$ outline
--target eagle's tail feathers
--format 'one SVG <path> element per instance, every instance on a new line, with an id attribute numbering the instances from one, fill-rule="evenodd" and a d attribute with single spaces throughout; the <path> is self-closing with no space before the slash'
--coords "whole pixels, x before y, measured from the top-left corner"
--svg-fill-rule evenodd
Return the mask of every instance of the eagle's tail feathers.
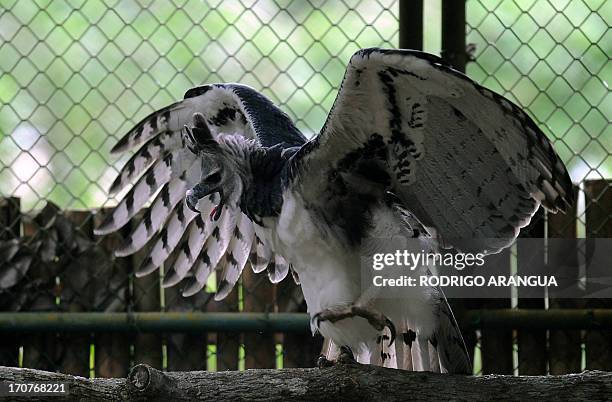
<path id="1" fill-rule="evenodd" d="M 395 343 L 395 351 L 397 366 L 400 370 L 401 369 L 409 371 L 414 371 L 414 368 L 412 354 L 412 341 L 409 335 L 408 329 L 405 327 L 401 329 L 401 333 Z"/>

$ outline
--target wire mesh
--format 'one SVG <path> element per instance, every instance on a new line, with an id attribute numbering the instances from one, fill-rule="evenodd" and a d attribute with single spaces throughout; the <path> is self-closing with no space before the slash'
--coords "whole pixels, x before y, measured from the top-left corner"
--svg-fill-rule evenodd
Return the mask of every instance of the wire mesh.
<path id="1" fill-rule="evenodd" d="M 580 186 L 577 211 L 569 210 L 569 219 L 541 215 L 541 219 L 546 221 L 549 237 L 611 237 L 612 209 L 609 180 L 612 176 L 612 130 L 610 125 L 612 105 L 609 83 L 612 78 L 612 65 L 609 58 L 612 53 L 612 5 L 609 1 L 555 0 L 542 1 L 526 0 L 499 1 L 468 0 L 466 4 L 467 42 L 475 45 L 474 61 L 467 65 L 467 75 L 502 94 L 527 110 L 545 133 L 554 142 L 555 149 L 567 166 L 573 182 Z M 512 368 L 507 374 L 533 374 L 569 372 L 598 367 L 609 355 L 609 351 L 599 354 L 587 352 L 597 349 L 594 341 L 586 331 L 509 331 L 495 333 L 500 337 L 507 336 L 512 342 L 511 360 Z M 585 307 L 585 302 L 539 300 L 525 303 L 518 302 L 519 307 L 535 308 L 560 307 L 568 308 Z M 589 307 L 611 308 L 612 304 L 604 299 L 586 303 Z M 555 355 L 561 347 L 566 349 L 563 363 L 549 358 L 545 354 Z M 479 351 L 476 373 L 487 365 Z M 589 218 L 597 215 L 597 222 Z M 482 346 L 483 339 L 479 340 L 478 347 Z"/>
<path id="2" fill-rule="evenodd" d="M 120 135 L 149 113 L 178 99 L 192 86 L 212 82 L 241 82 L 257 88 L 288 112 L 307 135 L 319 130 L 333 101 L 349 57 L 358 48 L 372 46 L 394 47 L 397 41 L 397 2 L 390 0 L 377 2 L 308 2 L 236 1 L 203 3 L 199 1 L 41 2 L 4 1 L 0 19 L 0 72 L 2 138 L 0 144 L 0 192 L 21 196 L 24 210 L 41 207 L 45 200 L 51 200 L 62 208 L 84 208 L 99 207 L 107 202 L 107 189 L 116 173 L 116 168 L 125 160 L 116 161 L 109 156 L 110 148 Z"/>
<path id="3" fill-rule="evenodd" d="M 107 189 L 128 156 L 115 160 L 108 152 L 117 139 L 148 113 L 181 98 L 186 89 L 207 82 L 242 82 L 262 91 L 289 114 L 308 137 L 319 130 L 334 99 L 350 54 L 361 47 L 396 47 L 398 40 L 398 1 L 129 1 L 0 1 L 0 194 L 17 198 L 1 200 L 0 255 L 10 256 L 12 272 L 0 272 L 0 311 L 305 311 L 300 290 L 288 281 L 272 287 L 264 277 L 247 275 L 224 303 L 211 302 L 214 283 L 193 298 L 182 298 L 178 289 L 160 289 L 159 275 L 135 280 L 130 273 L 144 256 L 116 260 L 109 255 L 120 237 L 94 238 L 91 230 L 99 217 L 86 211 L 114 205 L 118 199 L 108 199 Z M 612 177 L 610 117 L 611 40 L 610 35 L 611 3 L 604 1 L 467 0 L 467 41 L 476 45 L 475 61 L 467 65 L 468 75 L 527 109 L 555 144 L 575 183 Z M 215 370 L 311 364 L 321 346 L 307 335 L 211 333 L 207 334 L 114 334 L 0 335 L 0 364 L 52 369 L 83 375 L 123 376 L 130 364 L 137 361 L 173 370 L 204 369 Z M 589 207 L 606 210 L 607 184 L 596 191 L 583 184 L 577 235 L 590 235 L 587 214 Z M 436 51 L 440 1 L 425 3 L 425 50 Z M 611 216 L 607 212 L 600 214 L 598 235 L 604 235 Z M 586 360 L 584 332 L 577 334 L 582 359 Z M 511 352 L 515 371 L 521 373 L 518 349 Z"/>
<path id="4" fill-rule="evenodd" d="M 0 280 L 2 310 L 17 311 L 303 311 L 303 296 L 291 282 L 272 287 L 263 276 L 246 275 L 237 290 L 222 303 L 211 301 L 214 282 L 201 294 L 185 300 L 178 289 L 161 290 L 158 275 L 136 280 L 130 274 L 143 255 L 117 260 L 109 256 L 120 240 L 116 235 L 100 240 L 90 234 L 98 216 L 73 211 L 112 206 L 118 199 L 108 199 L 107 190 L 126 157 L 115 160 L 108 151 L 120 136 L 147 114 L 181 98 L 188 87 L 213 82 L 239 82 L 256 87 L 286 111 L 307 136 L 320 130 L 337 91 L 349 56 L 357 49 L 371 46 L 394 47 L 398 37 L 397 0 L 332 2 L 305 1 L 1 1 L 0 18 L 0 194 L 16 196 L 4 209 L 18 213 L 4 221 L 3 238 L 15 240 L 23 229 L 25 237 L 6 247 L 11 256 L 12 277 Z M 213 333 L 209 334 L 139 334 L 131 337 L 112 334 L 60 335 L 56 343 L 37 335 L 7 340 L 3 361 L 26 366 L 101 376 L 122 376 L 133 360 L 171 369 L 229 369 L 312 364 L 318 352 L 315 340 L 289 334 L 281 335 Z M 283 345 L 293 344 L 291 352 L 283 352 Z"/>

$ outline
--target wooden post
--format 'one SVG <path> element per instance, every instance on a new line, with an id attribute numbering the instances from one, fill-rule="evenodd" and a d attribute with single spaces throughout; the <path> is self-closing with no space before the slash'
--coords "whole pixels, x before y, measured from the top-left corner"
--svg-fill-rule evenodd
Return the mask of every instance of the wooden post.
<path id="1" fill-rule="evenodd" d="M 587 371 L 578 375 L 525 377 L 491 375 L 481 377 L 420 372 L 413 373 L 360 364 L 341 364 L 326 368 L 289 369 L 281 370 L 250 370 L 239 372 L 212 373 L 203 371 L 175 372 L 163 372 L 144 365 L 137 365 L 131 369 L 127 379 L 87 379 L 56 373 L 0 367 L 0 383 L 65 383 L 70 395 L 59 395 L 55 400 L 96 401 L 100 400 L 117 401 L 135 400 L 142 401 L 188 401 L 197 400 L 232 401 L 252 399 L 267 401 L 370 401 L 387 400 L 398 401 L 412 399 L 421 401 L 434 400 L 467 400 L 500 399 L 517 401 L 532 400 L 606 401 L 612 399 L 612 373 Z M 48 400 L 43 395 L 35 400 Z"/>
<path id="2" fill-rule="evenodd" d="M 130 303 L 129 278 L 132 268 L 130 259 L 111 257 L 113 252 L 120 246 L 122 241 L 120 233 L 114 233 L 99 240 L 99 244 L 110 258 L 98 266 L 96 276 L 97 286 L 95 290 L 93 310 L 106 312 L 129 311 Z M 95 377 L 121 377 L 126 376 L 131 360 L 130 348 L 131 342 L 129 334 L 113 333 L 96 333 L 95 338 Z M 94 219 L 95 227 L 101 222 L 103 214 L 97 213 Z"/>
<path id="3" fill-rule="evenodd" d="M 517 270 L 519 275 L 542 275 L 541 268 L 544 264 L 545 258 L 544 248 L 545 244 L 545 218 L 543 209 L 539 209 L 537 213 L 533 216 L 530 225 L 521 231 L 520 237 L 517 241 Z M 546 330 L 538 329 L 521 329 L 517 331 L 518 355 L 518 370 L 520 375 L 545 375 L 547 368 L 547 351 Z M 545 295 L 543 290 L 536 295 L 533 294 L 534 289 L 518 288 L 518 307 L 529 309 L 545 309 L 544 299 Z"/>
<path id="4" fill-rule="evenodd" d="M 73 312 L 88 312 L 93 302 L 90 291 L 94 285 L 91 283 L 96 274 L 95 263 L 104 257 L 95 247 L 93 231 L 93 216 L 90 211 L 71 211 L 64 214 L 75 226 L 75 231 L 92 242 L 91 246 L 78 260 L 72 261 L 60 275 L 60 307 L 62 311 Z M 63 346 L 64 352 L 58 366 L 58 370 L 63 373 L 87 377 L 89 376 L 91 334 L 67 333 L 59 335 L 57 341 Z"/>
<path id="5" fill-rule="evenodd" d="M 441 45 L 442 49 L 441 54 L 442 58 L 448 62 L 452 66 L 459 71 L 464 72 L 468 60 L 468 56 L 466 52 L 466 21 L 465 0 L 442 0 L 442 41 Z"/>
<path id="6" fill-rule="evenodd" d="M 59 307 L 56 302 L 57 289 L 56 274 L 63 268 L 57 264 L 66 264 L 70 262 L 66 257 L 62 258 L 57 261 L 42 262 L 39 255 L 35 255 L 34 262 L 27 273 L 27 277 L 35 286 L 29 290 L 33 293 L 28 300 L 27 311 L 58 311 Z M 57 369 L 63 346 L 57 341 L 58 334 L 28 334 L 22 336 L 23 354 L 23 366 L 27 367 L 53 371 Z M 45 207 L 34 219 L 23 224 L 23 233 L 25 237 L 37 237 L 48 241 L 52 235 L 59 237 L 56 226 L 51 223 L 61 212 L 55 205 L 48 203 Z M 50 240 L 47 244 L 55 246 Z M 54 253 L 58 250 L 53 249 L 49 251 Z M 57 247 L 63 247 L 58 242 Z"/>
<path id="7" fill-rule="evenodd" d="M 503 329 L 483 328 L 481 331 L 481 342 L 482 370 L 483 374 L 513 374 L 513 333 L 512 329 Z M 502 269 L 498 271 L 510 273 L 510 249 L 505 250 L 495 255 L 488 256 L 488 263 L 497 263 Z M 507 308 L 511 307 L 510 292 L 509 289 L 507 298 L 491 299 L 483 299 L 480 307 L 486 309 Z"/>
<path id="8" fill-rule="evenodd" d="M 16 239 L 20 238 L 21 230 L 20 199 L 13 197 L 8 198 L 0 198 L 0 241 L 7 240 Z M 19 346 L 18 336 L 15 334 L 2 334 L 0 337 L 0 366 L 18 366 Z"/>
<path id="9" fill-rule="evenodd" d="M 594 180 L 585 182 L 586 212 L 586 229 L 587 237 L 600 238 L 608 238 L 612 237 L 612 195 L 611 182 L 606 180 Z M 606 331 L 587 331 L 585 339 L 586 355 L 586 369 L 608 370 L 612 370 L 612 331 L 608 330 Z M 587 303 L 587 307 L 598 308 L 612 308 L 612 299 L 589 299 Z M 586 275 L 589 276 L 588 270 Z"/>
<path id="10" fill-rule="evenodd" d="M 256 274 L 252 271 L 249 263 L 242 272 L 242 284 L 244 300 L 244 312 L 274 312 L 275 291 L 274 286 L 269 281 L 266 273 Z M 245 333 L 243 336 L 245 351 L 245 368 L 275 368 L 275 339 L 273 333 Z"/>
<path id="11" fill-rule="evenodd" d="M 218 332 L 213 339 L 212 336 L 209 340 L 216 340 L 216 351 L 217 371 L 233 370 L 237 370 L 239 366 L 239 350 L 241 342 L 241 337 L 239 333 L 231 332 Z M 217 302 L 211 299 L 209 306 L 210 311 L 225 312 L 239 312 L 238 287 L 241 285 L 238 283 L 224 300 Z M 217 285 L 219 282 L 219 275 L 217 275 Z"/>
<path id="12" fill-rule="evenodd" d="M 161 311 L 160 296 L 160 283 L 159 272 L 156 271 L 142 278 L 133 278 L 132 295 L 132 301 L 134 312 L 155 311 Z M 162 368 L 162 340 L 163 338 L 161 334 L 141 333 L 137 333 L 133 339 L 134 351 L 134 361 L 138 363 L 148 364 L 149 366 L 160 369 Z M 147 257 L 148 253 L 146 248 L 131 256 L 131 261 L 132 267 L 138 267 L 143 259 Z M 142 215 L 142 211 L 136 218 L 136 222 L 140 221 Z"/>
<path id="13" fill-rule="evenodd" d="M 319 334 L 313 337 L 311 333 L 282 333 L 283 349 L 283 368 L 297 368 L 314 367 L 322 349 L 323 339 Z M 301 289 L 291 278 L 288 278 L 277 285 L 277 304 L 279 312 L 306 312 L 306 304 Z"/>
<path id="14" fill-rule="evenodd" d="M 207 355 L 208 333 L 174 333 L 166 335 L 167 367 L 167 371 L 196 370 L 207 370 Z M 186 298 L 182 296 L 181 284 L 173 287 L 164 289 L 165 309 L 171 312 L 204 311 L 212 304 L 217 303 L 212 299 L 212 295 L 207 293 L 203 290 L 193 296 Z"/>
<path id="15" fill-rule="evenodd" d="M 423 50 L 423 0 L 399 0 L 399 48 L 405 49 Z"/>
<path id="16" fill-rule="evenodd" d="M 441 53 L 441 57 L 458 71 L 465 72 L 467 60 L 465 31 L 466 27 L 465 0 L 442 0 Z M 478 340 L 476 336 L 476 332 L 471 328 L 466 317 L 467 310 L 487 307 L 494 308 L 497 304 L 505 306 L 510 304 L 503 303 L 499 304 L 499 300 L 467 299 L 457 298 L 449 300 L 449 304 L 456 318 L 464 338 L 468 352 L 472 361 L 475 347 Z M 486 339 L 482 338 L 481 346 L 493 353 L 492 346 L 493 339 Z M 508 358 L 507 354 L 504 350 L 502 355 L 503 360 Z M 502 340 L 504 343 L 511 342 L 511 332 L 510 335 L 510 342 L 506 337 Z M 492 362 L 487 361 L 487 367 L 491 367 Z M 483 354 L 483 370 L 485 358 Z M 510 363 L 512 357 L 510 350 Z M 508 363 L 504 360 L 504 366 Z"/>
<path id="17" fill-rule="evenodd" d="M 576 206 L 575 204 L 564 213 L 547 214 L 548 236 L 551 240 L 548 249 L 548 263 L 562 282 L 558 282 L 560 286 L 571 286 L 575 284 L 579 277 L 576 234 Z M 577 373 L 581 371 L 581 330 L 550 329 L 549 334 L 549 371 L 551 375 L 557 375 L 571 373 Z M 550 308 L 561 308 L 568 309 L 585 307 L 585 301 L 581 299 L 551 298 L 549 302 Z M 578 190 L 575 186 L 573 190 L 577 200 Z"/>

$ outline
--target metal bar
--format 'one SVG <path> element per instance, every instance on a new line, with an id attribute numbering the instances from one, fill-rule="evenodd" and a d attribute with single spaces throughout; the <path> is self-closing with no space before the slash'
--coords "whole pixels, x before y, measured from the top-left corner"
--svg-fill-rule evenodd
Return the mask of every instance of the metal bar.
<path id="1" fill-rule="evenodd" d="M 65 313 L 23 312 L 19 313 L 3 312 L 0 316 L 0 332 L 161 332 L 215 332 L 219 331 L 230 332 L 252 332 L 256 331 L 271 332 L 293 332 L 304 333 L 310 330 L 308 313 L 208 313 L 153 312 L 133 313 Z M 556 309 L 544 310 L 522 309 L 493 309 L 489 310 L 472 310 L 467 312 L 468 323 L 474 328 L 498 328 L 593 329 L 612 328 L 612 309 Z"/>
<path id="2" fill-rule="evenodd" d="M 468 60 L 468 56 L 466 52 L 466 21 L 465 0 L 442 0 L 442 23 L 441 54 L 442 58 L 459 71 L 465 72 L 465 67 Z"/>
<path id="3" fill-rule="evenodd" d="M 612 328 L 612 309 L 553 309 L 545 310 L 523 309 L 493 309 L 489 310 L 474 310 L 468 311 L 467 316 L 469 324 L 475 328 L 509 328 L 518 329 L 522 328 L 539 329 L 593 329 Z"/>
<path id="4" fill-rule="evenodd" d="M 399 0 L 399 48 L 406 49 L 423 50 L 423 0 Z"/>
<path id="5" fill-rule="evenodd" d="M 224 331 L 247 332 L 261 331 L 266 332 L 304 332 L 309 331 L 309 318 L 307 314 L 301 313 L 193 313 L 171 312 L 99 313 L 48 313 L 22 312 L 20 313 L 0 313 L 0 332 L 187 332 Z"/>

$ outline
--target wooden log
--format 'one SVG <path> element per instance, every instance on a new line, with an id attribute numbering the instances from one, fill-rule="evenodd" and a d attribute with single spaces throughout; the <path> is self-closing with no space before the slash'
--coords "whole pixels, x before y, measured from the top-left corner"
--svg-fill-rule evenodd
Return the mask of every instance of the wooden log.
<path id="1" fill-rule="evenodd" d="M 517 242 L 517 271 L 519 275 L 542 275 L 541 269 L 545 260 L 544 246 L 545 224 L 544 210 L 540 209 L 532 218 L 530 225 L 521 231 L 520 238 Z M 538 329 L 519 329 L 517 333 L 518 355 L 518 372 L 522 375 L 545 375 L 547 368 L 547 343 L 546 330 Z M 518 293 L 518 307 L 525 309 L 545 309 L 545 295 L 543 291 L 534 294 L 534 288 L 519 288 Z M 521 239 L 529 239 L 524 241 Z"/>
<path id="2" fill-rule="evenodd" d="M 587 237 L 598 238 L 608 238 L 612 237 L 612 196 L 611 181 L 603 180 L 585 181 L 584 189 L 586 201 L 585 205 L 586 209 L 585 215 L 586 219 L 586 233 Z M 612 331 L 609 330 L 605 331 L 587 331 L 585 338 L 586 358 L 586 367 L 589 369 L 599 369 L 612 370 Z M 588 299 L 587 306 L 593 308 L 612 308 L 612 299 L 607 298 L 605 299 Z M 599 275 L 587 272 L 587 276 L 592 275 L 596 276 Z"/>
<path id="3" fill-rule="evenodd" d="M 230 401 L 253 399 L 271 401 L 320 401 L 342 400 L 403 401 L 408 398 L 418 400 L 490 400 L 492 396 L 504 400 L 570 400 L 575 401 L 610 400 L 612 396 L 612 373 L 595 371 L 559 376 L 512 376 L 490 375 L 479 377 L 403 371 L 364 365 L 342 365 L 321 369 L 316 368 L 271 370 L 261 369 L 212 373 L 204 371 L 182 372 L 162 372 L 145 365 L 139 365 L 130 370 L 129 378 L 101 379 L 90 379 L 35 370 L 0 367 L 0 382 L 19 383 L 34 382 L 65 383 L 69 392 L 61 400 L 73 401 L 88 400 L 181 401 L 199 400 Z M 30 401 L 47 401 L 49 396 L 31 396 Z"/>
<path id="4" fill-rule="evenodd" d="M 559 286 L 574 286 L 579 277 L 576 234 L 576 206 L 575 204 L 564 213 L 547 214 L 548 236 L 550 240 L 548 248 L 548 264 L 560 280 Z M 556 375 L 581 372 L 581 330 L 551 329 L 549 333 L 549 374 Z M 549 308 L 577 309 L 585 307 L 585 301 L 581 299 L 559 298 L 551 298 L 549 302 Z M 574 191 L 577 199 L 578 190 L 575 186 Z"/>

